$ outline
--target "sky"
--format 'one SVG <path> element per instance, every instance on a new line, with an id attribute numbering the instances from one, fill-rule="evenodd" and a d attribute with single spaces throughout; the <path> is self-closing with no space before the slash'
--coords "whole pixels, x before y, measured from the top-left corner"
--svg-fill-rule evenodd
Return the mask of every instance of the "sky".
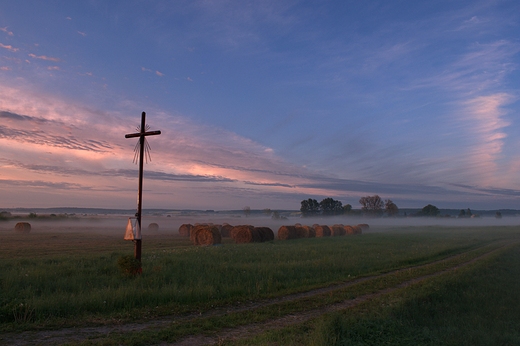
<path id="1" fill-rule="evenodd" d="M 143 110 L 150 130 L 161 130 L 161 135 L 147 137 L 151 159 L 144 166 L 143 208 L 190 209 L 299 209 L 301 200 L 332 198 L 359 209 L 359 198 L 376 194 L 402 208 L 421 208 L 429 203 L 441 208 L 520 209 L 520 4 L 517 0 L 361 1 L 323 1 L 127 0 L 53 1 L 26 0 L 0 2 L 0 208 L 33 207 L 135 208 L 137 203 L 138 167 L 133 161 L 137 138 L 125 139 L 125 134 L 137 132 Z"/>

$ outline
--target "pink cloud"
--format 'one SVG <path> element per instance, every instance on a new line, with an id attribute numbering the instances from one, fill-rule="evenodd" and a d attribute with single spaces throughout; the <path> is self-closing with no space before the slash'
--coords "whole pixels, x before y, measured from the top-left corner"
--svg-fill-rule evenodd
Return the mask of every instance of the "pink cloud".
<path id="1" fill-rule="evenodd" d="M 35 59 L 38 59 L 48 61 L 59 62 L 62 61 L 58 58 L 50 57 L 43 55 L 39 56 L 35 56 L 37 55 L 30 53 L 32 54 L 27 54 L 31 57 Z"/>
<path id="2" fill-rule="evenodd" d="M 490 186 L 501 180 L 503 173 L 499 171 L 499 167 L 497 163 L 503 150 L 507 136 L 504 129 L 511 124 L 503 118 L 506 113 L 503 107 L 509 103 L 513 99 L 510 95 L 501 93 L 484 96 L 480 96 L 470 99 L 463 103 L 463 109 L 459 119 L 463 125 L 464 130 L 468 132 L 468 137 L 473 143 L 467 158 L 474 169 L 474 173 L 478 174 L 480 184 L 486 186 Z"/>
<path id="3" fill-rule="evenodd" d="M 3 27 L 5 28 L 0 28 L 0 31 L 7 33 L 9 36 L 13 36 L 13 32 L 10 31 L 6 28 L 8 27 Z"/>
<path id="4" fill-rule="evenodd" d="M 16 52 L 20 49 L 17 48 L 14 48 L 10 45 L 5 45 L 1 43 L 0 42 L 0 47 L 8 50 L 12 52 Z"/>

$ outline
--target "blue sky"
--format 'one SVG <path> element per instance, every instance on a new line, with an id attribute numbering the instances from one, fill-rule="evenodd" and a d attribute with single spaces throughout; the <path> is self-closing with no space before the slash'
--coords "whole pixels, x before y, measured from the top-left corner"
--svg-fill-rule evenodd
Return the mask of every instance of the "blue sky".
<path id="1" fill-rule="evenodd" d="M 1 207 L 51 207 L 60 206 L 130 208 L 136 205 L 137 167 L 132 161 L 135 139 L 124 139 L 124 135 L 135 131 L 144 110 L 151 130 L 162 130 L 162 135 L 149 138 L 152 160 L 145 167 L 144 208 L 240 209 L 244 208 L 299 209 L 301 199 L 331 197 L 359 208 L 359 197 L 377 194 L 401 207 L 422 207 L 430 203 L 442 208 L 520 208 L 520 70 L 520 1 L 86 1 L 25 1 L 0 2 L 0 177 Z"/>

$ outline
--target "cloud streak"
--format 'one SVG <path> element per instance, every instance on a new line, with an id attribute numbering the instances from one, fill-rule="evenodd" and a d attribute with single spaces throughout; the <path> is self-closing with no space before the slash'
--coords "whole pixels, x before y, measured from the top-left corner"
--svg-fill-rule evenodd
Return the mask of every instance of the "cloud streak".
<path id="1" fill-rule="evenodd" d="M 67 126 L 62 122 L 22 115 L 4 111 L 0 111 L 0 118 L 6 119 L 10 120 L 10 127 L 0 126 L 0 138 L 14 141 L 20 143 L 27 143 L 52 147 L 64 148 L 74 150 L 79 150 L 95 152 L 106 152 L 112 150 L 113 146 L 106 141 L 89 139 L 81 139 L 73 135 L 71 131 L 78 130 L 71 126 Z M 28 130 L 20 128 L 26 123 L 39 124 L 39 127 Z M 63 136 L 56 133 L 56 129 L 58 130 L 66 128 L 69 132 L 69 136 Z"/>
<path id="2" fill-rule="evenodd" d="M 20 50 L 17 48 L 12 47 L 14 46 L 9 45 L 5 45 L 1 43 L 0 44 L 0 48 L 3 48 L 11 52 L 16 52 Z"/>
<path id="3" fill-rule="evenodd" d="M 8 28 L 6 27 L 1 28 L 0 26 L 0 31 L 4 32 L 9 36 L 14 36 L 13 32 L 8 30 Z"/>
<path id="4" fill-rule="evenodd" d="M 31 52 L 28 56 L 34 59 L 44 60 L 45 61 L 60 62 L 61 60 L 59 58 L 51 57 L 43 55 L 38 56 L 32 53 Z"/>

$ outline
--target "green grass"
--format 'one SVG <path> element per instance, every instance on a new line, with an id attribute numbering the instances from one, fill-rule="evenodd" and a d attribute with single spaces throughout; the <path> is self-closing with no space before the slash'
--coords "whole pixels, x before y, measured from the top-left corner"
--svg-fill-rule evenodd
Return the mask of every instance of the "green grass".
<path id="1" fill-rule="evenodd" d="M 206 247 L 193 247 L 187 239 L 171 236 L 151 236 L 143 240 L 143 275 L 132 278 L 122 275 L 116 263 L 120 256 L 133 252 L 132 243 L 123 241 L 120 237 L 80 234 L 4 234 L 0 249 L 0 331 L 42 328 L 53 328 L 66 325 L 88 325 L 112 322 L 116 320 L 146 319 L 164 315 L 203 311 L 212 307 L 276 297 L 351 280 L 356 277 L 386 272 L 398 268 L 429 262 L 505 239 L 519 238 L 518 228 L 511 227 L 467 229 L 425 227 L 396 230 L 385 233 L 366 234 L 362 236 L 282 241 L 260 244 L 235 245 L 227 241 L 222 246 Z M 162 331 L 167 335 L 153 334 L 150 339 L 174 338 L 195 331 L 216 330 L 220 327 L 266 319 L 281 313 L 300 310 L 309 303 L 300 301 L 256 311 L 250 315 L 240 314 L 204 320 L 200 325 L 186 325 L 183 332 Z M 331 297 L 321 297 L 313 304 L 326 304 L 331 302 Z M 362 292 L 380 287 L 371 282 Z"/>
<path id="2" fill-rule="evenodd" d="M 520 345 L 520 251 L 518 245 L 468 267 L 425 281 L 421 283 L 378 298 L 351 309 L 319 318 L 308 323 L 263 334 L 252 339 L 234 343 L 242 345 L 259 345 L 274 344 L 297 345 L 455 345 Z"/>

